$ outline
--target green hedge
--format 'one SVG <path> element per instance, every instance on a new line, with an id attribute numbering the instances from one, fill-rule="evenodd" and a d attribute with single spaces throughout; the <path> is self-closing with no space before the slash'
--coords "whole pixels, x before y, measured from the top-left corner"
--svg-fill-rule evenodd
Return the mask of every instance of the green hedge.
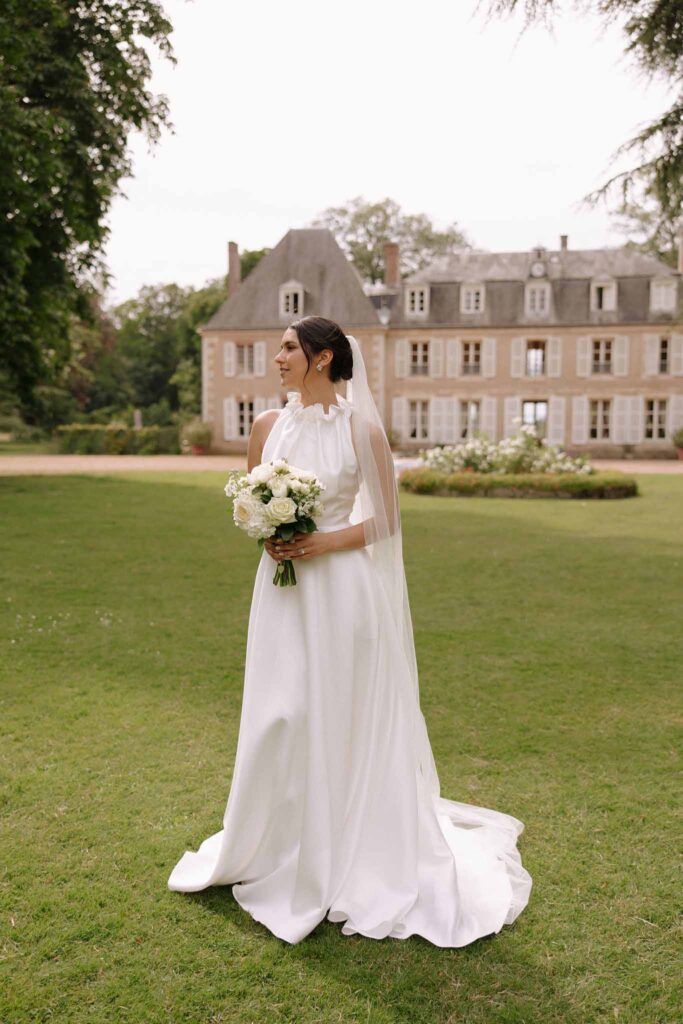
<path id="1" fill-rule="evenodd" d="M 179 434 L 177 426 L 163 427 L 152 425 L 136 429 L 124 426 L 91 424 L 69 424 L 57 426 L 57 432 L 59 451 L 65 453 L 91 454 L 180 454 Z"/>
<path id="2" fill-rule="evenodd" d="M 638 488 L 635 480 L 620 473 L 598 473 L 587 475 L 569 473 L 555 474 L 500 474 L 468 472 L 449 474 L 427 468 L 417 468 L 403 471 L 398 480 L 402 490 L 414 493 L 444 496 L 535 497 L 577 498 L 624 498 L 638 495 Z"/>

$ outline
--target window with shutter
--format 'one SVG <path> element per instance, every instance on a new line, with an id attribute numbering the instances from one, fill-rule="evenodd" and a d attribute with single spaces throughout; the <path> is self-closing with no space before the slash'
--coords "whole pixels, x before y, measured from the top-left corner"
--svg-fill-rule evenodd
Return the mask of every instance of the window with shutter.
<path id="1" fill-rule="evenodd" d="M 482 342 L 479 340 L 464 340 L 462 343 L 462 372 L 463 376 L 472 376 L 481 374 L 481 368 Z"/>
<path id="2" fill-rule="evenodd" d="M 410 439 L 417 440 L 429 440 L 429 402 L 426 398 L 425 399 L 409 400 L 409 424 L 408 435 Z"/>
<path id="3" fill-rule="evenodd" d="M 254 417 L 254 400 L 245 399 L 237 402 L 237 435 L 241 438 L 248 437 L 250 433 Z"/>
<path id="4" fill-rule="evenodd" d="M 590 418 L 589 435 L 592 440 L 608 440 L 610 437 L 610 419 L 611 407 L 609 399 L 591 399 L 589 412 Z"/>
<path id="5" fill-rule="evenodd" d="M 525 362 L 526 375 L 533 377 L 546 375 L 546 340 L 531 339 L 526 341 L 526 364 Z"/>
<path id="6" fill-rule="evenodd" d="M 480 430 L 481 418 L 481 403 L 479 399 L 473 400 L 461 400 L 460 405 L 460 439 L 465 439 L 472 438 L 476 432 Z"/>
<path id="7" fill-rule="evenodd" d="M 546 437 L 546 430 L 548 410 L 548 400 L 543 400 L 531 399 L 522 401 L 522 424 L 535 427 L 537 437 L 542 438 Z"/>
<path id="8" fill-rule="evenodd" d="M 410 376 L 426 376 L 429 371 L 429 362 L 428 341 L 414 341 L 410 343 Z"/>
<path id="9" fill-rule="evenodd" d="M 645 400 L 645 412 L 644 435 L 646 439 L 659 440 L 665 439 L 667 435 L 666 427 L 667 419 L 667 400 L 663 398 L 649 398 Z"/>

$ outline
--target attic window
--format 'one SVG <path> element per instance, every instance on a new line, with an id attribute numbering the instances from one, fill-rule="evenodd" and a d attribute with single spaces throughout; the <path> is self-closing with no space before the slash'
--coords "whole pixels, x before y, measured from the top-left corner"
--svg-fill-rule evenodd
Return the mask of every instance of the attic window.
<path id="1" fill-rule="evenodd" d="M 676 283 L 675 279 L 653 279 L 650 284 L 650 311 L 669 312 L 674 312 L 676 305 Z"/>
<path id="2" fill-rule="evenodd" d="M 525 299 L 526 297 L 526 311 L 527 315 L 544 315 L 548 313 L 549 307 L 549 285 L 544 283 L 542 284 L 530 284 L 526 286 Z"/>
<path id="3" fill-rule="evenodd" d="M 615 311 L 616 307 L 616 282 L 612 281 L 593 281 L 591 284 L 591 311 Z"/>
<path id="4" fill-rule="evenodd" d="M 481 285 L 463 285 L 461 288 L 461 299 L 460 310 L 464 313 L 478 313 L 483 311 L 485 298 L 484 287 Z"/>
<path id="5" fill-rule="evenodd" d="M 303 315 L 304 299 L 304 290 L 302 285 L 295 281 L 290 281 L 280 287 L 280 315 L 284 317 L 297 317 Z"/>
<path id="6" fill-rule="evenodd" d="M 429 289 L 424 285 L 419 287 L 408 287 L 406 291 L 405 304 L 405 312 L 407 316 L 418 317 L 424 317 L 428 314 L 429 306 Z"/>

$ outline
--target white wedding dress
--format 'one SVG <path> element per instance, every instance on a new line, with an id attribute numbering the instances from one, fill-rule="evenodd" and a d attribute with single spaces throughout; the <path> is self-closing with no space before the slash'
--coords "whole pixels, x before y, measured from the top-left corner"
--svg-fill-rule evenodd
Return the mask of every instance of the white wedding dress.
<path id="1" fill-rule="evenodd" d="M 203 841 L 197 852 L 186 852 L 171 872 L 168 888 L 186 893 L 228 883 L 238 904 L 278 937 L 297 944 L 325 918 L 342 923 L 342 933 L 404 939 L 416 933 L 440 947 L 461 947 L 514 921 L 529 901 L 532 881 L 515 846 L 524 824 L 506 813 L 441 798 L 415 765 L 409 734 L 411 715 L 395 683 L 401 641 L 391 634 L 391 617 L 366 547 L 294 560 L 297 585 L 284 588 L 271 583 L 277 563 L 264 550 L 257 569 L 249 619 L 242 710 L 233 776 L 222 829 Z M 316 520 L 321 531 L 347 528 L 358 486 L 358 470 L 350 429 L 351 404 L 341 394 L 326 414 L 322 404 L 303 406 L 298 392 L 291 392 L 265 442 L 262 461 L 286 456 L 293 465 L 314 471 L 325 483 L 323 515 Z"/>

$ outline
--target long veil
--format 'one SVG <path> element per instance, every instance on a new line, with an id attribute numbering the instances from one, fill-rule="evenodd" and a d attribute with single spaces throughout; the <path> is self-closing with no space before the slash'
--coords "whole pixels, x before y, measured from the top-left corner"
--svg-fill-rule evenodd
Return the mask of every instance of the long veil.
<path id="1" fill-rule="evenodd" d="M 415 758 L 431 794 L 438 798 L 440 794 L 440 785 L 423 714 L 420 707 L 418 673 L 409 600 L 403 558 L 399 495 L 393 458 L 384 426 L 369 386 L 365 364 L 359 344 L 354 336 L 348 335 L 353 357 L 352 377 L 347 386 L 347 397 L 353 408 L 351 419 L 352 436 L 359 469 L 359 489 L 350 519 L 354 524 L 363 522 L 365 542 L 384 592 L 389 620 L 387 624 L 402 652 L 401 669 L 395 682 L 400 687 L 411 711 L 412 731 Z"/>

